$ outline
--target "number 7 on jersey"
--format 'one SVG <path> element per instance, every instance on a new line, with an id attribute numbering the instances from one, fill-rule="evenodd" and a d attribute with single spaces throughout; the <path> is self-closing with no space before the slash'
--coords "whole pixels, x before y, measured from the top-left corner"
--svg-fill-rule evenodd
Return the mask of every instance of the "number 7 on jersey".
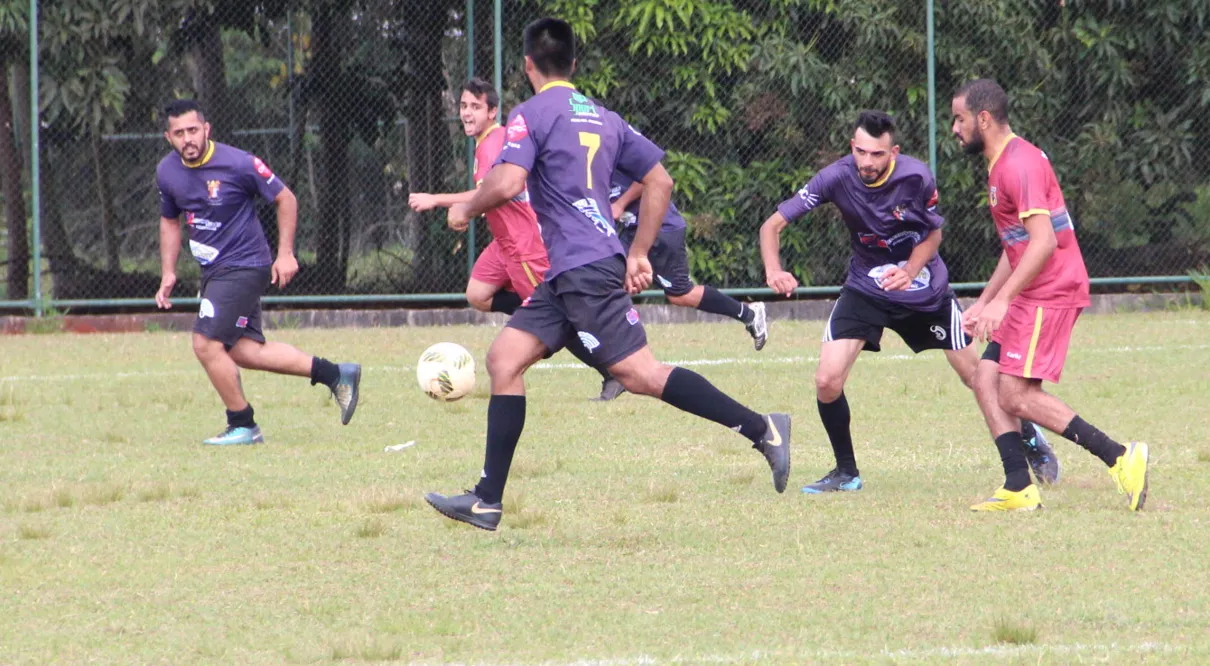
<path id="1" fill-rule="evenodd" d="M 578 133 L 580 145 L 587 148 L 586 171 L 586 182 L 589 189 L 593 187 L 592 171 L 591 170 L 593 161 L 597 152 L 600 147 L 601 138 L 599 134 L 590 132 L 584 132 L 582 131 Z"/>

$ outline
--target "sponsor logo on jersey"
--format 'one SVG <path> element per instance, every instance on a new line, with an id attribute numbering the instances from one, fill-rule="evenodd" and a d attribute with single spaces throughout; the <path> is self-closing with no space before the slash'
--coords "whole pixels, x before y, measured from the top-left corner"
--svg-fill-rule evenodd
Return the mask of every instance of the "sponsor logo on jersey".
<path id="1" fill-rule="evenodd" d="M 640 316 L 637 309 L 632 307 L 626 314 L 626 318 L 628 322 L 631 326 L 636 325 L 640 320 Z"/>
<path id="2" fill-rule="evenodd" d="M 246 328 L 248 323 L 248 317 L 244 316 L 240 316 L 236 321 L 235 326 L 238 328 Z"/>
<path id="3" fill-rule="evenodd" d="M 506 131 L 506 136 L 510 147 L 520 148 L 520 145 L 513 145 L 528 136 L 528 127 L 525 119 L 522 114 L 518 114 L 509 124 Z"/>
<path id="4" fill-rule="evenodd" d="M 599 232 L 608 236 L 616 235 L 616 232 L 611 224 L 603 215 L 595 199 L 584 198 L 573 202 L 573 206 L 592 222 L 594 226 Z"/>
<path id="5" fill-rule="evenodd" d="M 198 318 L 201 319 L 215 317 L 215 308 L 213 304 L 209 299 L 203 298 L 200 304 Z"/>
<path id="6" fill-rule="evenodd" d="M 222 223 L 217 221 L 211 220 L 205 218 L 197 217 L 195 213 L 191 212 L 186 212 L 186 224 L 190 227 L 198 231 L 216 231 L 221 228 Z"/>
<path id="7" fill-rule="evenodd" d="M 584 116 L 596 118 L 600 116 L 592 100 L 577 92 L 573 92 L 569 99 L 570 107 L 574 116 Z"/>
<path id="8" fill-rule="evenodd" d="M 253 155 L 253 165 L 256 172 L 269 183 L 273 182 L 275 175 L 265 163 L 259 158 Z"/>
<path id="9" fill-rule="evenodd" d="M 926 208 L 931 211 L 938 205 L 939 201 L 939 195 L 938 190 L 935 189 L 933 192 L 926 205 Z"/>
<path id="10" fill-rule="evenodd" d="M 599 340 L 591 334 L 586 332 L 581 331 L 577 333 L 581 342 L 588 351 L 592 354 L 600 345 Z"/>
<path id="11" fill-rule="evenodd" d="M 914 247 L 921 239 L 920 233 L 913 231 L 902 231 L 887 238 L 875 233 L 869 233 L 857 232 L 858 241 L 867 247 L 891 250 L 904 243 L 910 243 L 910 247 Z"/>

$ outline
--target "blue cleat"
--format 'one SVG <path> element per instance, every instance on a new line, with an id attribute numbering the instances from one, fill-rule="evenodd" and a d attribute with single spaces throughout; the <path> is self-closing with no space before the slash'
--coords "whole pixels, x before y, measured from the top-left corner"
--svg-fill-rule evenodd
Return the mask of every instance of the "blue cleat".
<path id="1" fill-rule="evenodd" d="M 361 365 L 351 363 L 342 363 L 338 365 L 340 373 L 339 380 L 331 389 L 334 398 L 341 410 L 341 425 L 347 425 L 353 416 L 359 400 L 359 387 L 361 376 Z"/>
<path id="2" fill-rule="evenodd" d="M 225 446 L 236 445 L 248 445 L 265 442 L 261 429 L 257 426 L 251 427 L 229 427 L 221 434 L 203 441 L 205 445 Z"/>
<path id="3" fill-rule="evenodd" d="M 837 469 L 833 469 L 817 482 L 802 487 L 801 492 L 809 494 L 819 494 L 829 492 L 854 491 L 862 489 L 863 483 L 860 476 L 841 471 Z"/>
<path id="4" fill-rule="evenodd" d="M 1061 470 L 1059 461 L 1053 449 L 1044 435 L 1040 427 L 1035 425 L 1033 429 L 1034 437 L 1024 441 L 1024 452 L 1028 463 L 1032 470 L 1035 477 L 1040 484 L 1047 485 L 1053 485 L 1059 481 Z"/>

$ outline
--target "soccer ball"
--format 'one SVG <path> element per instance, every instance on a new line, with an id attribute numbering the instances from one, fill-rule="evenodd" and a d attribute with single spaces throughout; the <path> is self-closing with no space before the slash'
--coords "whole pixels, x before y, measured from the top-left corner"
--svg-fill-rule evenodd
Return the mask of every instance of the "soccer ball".
<path id="1" fill-rule="evenodd" d="M 449 402 L 457 400 L 469 393 L 475 386 L 475 364 L 473 356 L 463 347 L 455 343 L 443 342 L 431 346 L 421 354 L 416 373 L 418 383 L 421 389 L 433 399 Z"/>

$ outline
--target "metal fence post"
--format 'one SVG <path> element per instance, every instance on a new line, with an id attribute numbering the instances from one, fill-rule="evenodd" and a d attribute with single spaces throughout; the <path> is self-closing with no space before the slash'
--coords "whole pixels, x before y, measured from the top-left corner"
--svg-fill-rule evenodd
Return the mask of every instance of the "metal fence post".
<path id="1" fill-rule="evenodd" d="M 30 120 L 29 124 L 30 142 L 30 163 L 33 263 L 33 304 L 35 317 L 42 317 L 41 248 L 40 167 L 39 124 L 39 81 L 38 58 L 39 45 L 38 34 L 38 0 L 30 0 L 28 21 L 30 48 Z"/>
<path id="2" fill-rule="evenodd" d="M 934 0 L 927 0 L 926 12 L 927 49 L 927 71 L 929 132 L 929 166 L 935 177 L 937 172 L 937 122 L 935 66 L 935 31 Z"/>

